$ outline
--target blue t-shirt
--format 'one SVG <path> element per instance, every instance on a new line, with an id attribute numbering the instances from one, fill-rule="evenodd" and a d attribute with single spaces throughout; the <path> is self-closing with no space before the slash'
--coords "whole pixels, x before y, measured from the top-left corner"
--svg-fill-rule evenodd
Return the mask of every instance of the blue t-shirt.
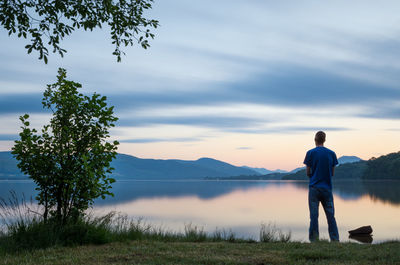
<path id="1" fill-rule="evenodd" d="M 306 155 L 304 162 L 305 165 L 311 168 L 311 175 L 309 185 L 311 187 L 326 188 L 324 189 L 332 190 L 332 171 L 333 167 L 337 165 L 338 161 L 335 152 L 325 147 L 316 147 L 316 148 L 309 150 Z"/>

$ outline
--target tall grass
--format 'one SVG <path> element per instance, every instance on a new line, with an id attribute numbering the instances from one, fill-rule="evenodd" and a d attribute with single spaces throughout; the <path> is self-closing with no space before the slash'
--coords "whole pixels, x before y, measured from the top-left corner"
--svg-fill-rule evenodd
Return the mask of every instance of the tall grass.
<path id="1" fill-rule="evenodd" d="M 3 233 L 4 229 L 13 231 L 19 227 L 22 227 L 33 222 L 38 222 L 42 221 L 42 216 L 40 207 L 35 205 L 32 198 L 28 201 L 27 201 L 23 193 L 21 197 L 18 196 L 16 192 L 12 190 L 10 192 L 10 196 L 6 199 L 0 197 L 0 228 Z"/>
<path id="2" fill-rule="evenodd" d="M 276 225 L 271 223 L 265 224 L 267 223 L 263 223 L 261 224 L 260 233 L 260 239 L 259 237 L 260 242 L 268 243 L 269 242 L 290 242 L 291 238 L 291 231 L 290 231 L 286 233 L 282 232 L 282 230 L 276 227 Z"/>
<path id="3" fill-rule="evenodd" d="M 212 235 L 213 241 L 219 242 L 217 241 L 223 241 L 234 242 L 238 241 L 238 239 L 235 234 L 232 230 L 219 229 L 217 228 Z M 247 241 L 252 242 L 255 240 L 249 239 L 245 240 Z"/>

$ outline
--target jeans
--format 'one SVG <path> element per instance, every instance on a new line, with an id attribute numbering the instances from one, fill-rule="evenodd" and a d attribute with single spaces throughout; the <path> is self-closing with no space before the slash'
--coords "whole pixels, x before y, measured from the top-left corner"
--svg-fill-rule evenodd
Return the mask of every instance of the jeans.
<path id="1" fill-rule="evenodd" d="M 311 242 L 315 241 L 319 239 L 319 229 L 318 225 L 319 205 L 320 201 L 322 205 L 327 219 L 328 225 L 329 236 L 331 241 L 339 241 L 339 235 L 337 226 L 336 221 L 334 215 L 334 205 L 332 192 L 330 190 L 319 188 L 313 187 L 309 187 L 309 198 L 308 196 L 309 204 L 310 216 L 309 239 Z"/>

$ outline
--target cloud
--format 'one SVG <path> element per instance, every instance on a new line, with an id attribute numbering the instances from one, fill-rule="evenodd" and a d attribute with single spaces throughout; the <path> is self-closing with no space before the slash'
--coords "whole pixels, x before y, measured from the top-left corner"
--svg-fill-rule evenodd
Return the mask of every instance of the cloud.
<path id="1" fill-rule="evenodd" d="M 190 137 L 187 138 L 146 138 L 128 139 L 121 140 L 118 142 L 125 143 L 144 143 L 142 144 L 148 143 L 167 142 L 197 142 L 202 141 L 204 140 L 202 138 Z"/>
<path id="2" fill-rule="evenodd" d="M 364 112 L 359 114 L 359 116 L 364 118 L 385 119 L 391 119 L 396 120 L 400 119 L 400 101 L 396 98 L 392 100 L 387 100 L 382 102 L 378 101 L 373 104 L 367 108 L 366 108 Z"/>
<path id="3" fill-rule="evenodd" d="M 156 125 L 160 124 L 169 125 L 185 125 L 205 127 L 225 129 L 223 128 L 232 128 L 247 127 L 256 126 L 264 123 L 267 121 L 263 120 L 255 119 L 251 117 L 233 117 L 219 116 L 217 113 L 213 116 L 186 116 L 164 117 L 140 117 L 128 119 L 123 119 L 117 123 L 118 125 L 125 126 L 137 126 Z"/>
<path id="4" fill-rule="evenodd" d="M 230 82 L 220 83 L 213 90 L 180 92 L 160 91 L 156 93 L 149 93 L 141 92 L 128 95 L 109 95 L 110 103 L 116 105 L 116 110 L 124 112 L 157 108 L 163 108 L 167 111 L 178 107 L 189 106 L 223 106 L 231 104 L 251 104 L 289 108 L 296 108 L 300 110 L 313 108 L 316 114 L 325 110 L 335 108 L 340 112 L 341 109 L 352 107 L 354 109 L 368 109 L 379 101 L 381 104 L 378 118 L 391 118 L 396 117 L 396 112 L 392 110 L 393 100 L 400 97 L 400 88 L 374 84 L 367 81 L 365 82 L 319 70 L 304 68 L 296 68 L 292 66 L 282 66 L 279 73 L 273 74 L 256 75 L 252 78 L 242 82 L 228 83 Z M 176 118 L 174 122 L 171 118 L 169 122 L 188 123 L 188 120 Z M 357 117 L 365 114 L 348 112 L 349 116 Z M 163 121 L 153 119 L 154 122 L 159 123 Z M 201 119 L 191 119 L 197 121 L 201 124 Z M 211 115 L 210 120 L 219 114 Z M 247 118 L 250 122 L 252 117 Z M 168 122 L 168 118 L 163 120 Z M 208 122 L 203 119 L 203 123 Z"/>
<path id="5" fill-rule="evenodd" d="M 21 113 L 43 112 L 44 110 L 41 102 L 42 102 L 43 95 L 38 93 L 28 93 L 24 94 L 16 93 L 18 94 L 12 93 L 14 94 L 4 94 L 0 96 L 0 114 L 17 113 Z"/>
<path id="6" fill-rule="evenodd" d="M 12 141 L 19 140 L 19 138 L 20 138 L 18 134 L 0 134 L 0 141 Z"/>
<path id="7" fill-rule="evenodd" d="M 250 150 L 254 148 L 251 147 L 239 147 L 235 149 L 239 150 Z"/>
<path id="8" fill-rule="evenodd" d="M 23 47 L 26 41 L 8 37 L 5 31 L 0 30 L 0 40 L 4 46 L 0 53 L 0 114 L 27 113 L 44 113 L 41 103 L 42 94 L 47 84 L 54 82 L 57 68 L 61 66 L 68 70 L 68 78 L 83 84 L 82 92 L 87 94 L 96 91 L 108 97 L 108 103 L 115 106 L 116 115 L 121 117 L 117 126 L 150 127 L 177 125 L 207 128 L 221 132 L 258 134 L 271 133 L 291 133 L 320 130 L 352 130 L 351 125 L 338 123 L 329 125 L 330 117 L 350 118 L 400 119 L 400 107 L 396 101 L 400 96 L 400 37 L 398 33 L 398 16 L 396 10 L 400 6 L 397 1 L 387 1 L 390 8 L 375 1 L 338 1 L 323 3 L 314 0 L 298 2 L 246 0 L 236 1 L 195 1 L 172 0 L 156 2 L 152 12 L 162 23 L 150 50 L 144 51 L 138 47 L 126 48 L 127 55 L 120 64 L 115 63 L 115 58 L 111 55 L 112 47 L 104 31 L 86 32 L 76 32 L 64 42 L 68 52 L 63 60 L 52 54 L 49 64 L 45 65 L 33 56 L 27 54 Z M 138 143 L 173 141 L 181 142 L 201 140 L 197 137 L 159 137 L 147 137 L 123 140 Z M 236 105 L 263 106 L 277 109 L 272 111 L 251 111 L 239 109 L 235 112 L 227 112 L 223 107 Z M 197 113 L 187 113 L 189 108 L 201 108 Z M 3 129 L 4 139 L 12 135 Z M 303 120 L 321 120 L 310 124 Z M 169 115 L 153 113 L 155 109 Z"/>
<path id="9" fill-rule="evenodd" d="M 326 131 L 347 131 L 352 129 L 350 128 L 345 127 L 341 127 L 319 126 L 321 127 L 313 126 L 270 126 L 272 127 L 262 128 L 247 128 L 231 130 L 231 132 L 239 133 L 258 134 L 289 134 L 303 132 L 313 132 L 321 130 Z"/>

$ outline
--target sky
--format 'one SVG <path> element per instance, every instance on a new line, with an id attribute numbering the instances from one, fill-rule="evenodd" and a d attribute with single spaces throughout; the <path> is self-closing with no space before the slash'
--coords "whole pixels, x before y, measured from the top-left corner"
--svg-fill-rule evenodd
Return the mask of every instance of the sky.
<path id="1" fill-rule="evenodd" d="M 290 170 L 301 166 L 306 151 L 314 147 L 313 137 L 316 131 L 323 130 L 327 133 L 326 146 L 336 152 L 337 156 L 356 155 L 363 159 L 399 151 L 400 127 L 400 1 L 344 0 L 325 1 L 313 0 L 290 1 L 246 0 L 208 0 L 198 1 L 176 0 L 163 1 L 157 0 L 146 16 L 159 20 L 161 25 L 155 32 L 156 36 L 147 51 L 137 46 L 124 48 L 126 55 L 117 63 L 107 28 L 90 32 L 79 30 L 63 40 L 62 47 L 68 51 L 62 59 L 56 54 L 51 54 L 47 65 L 37 59 L 37 54 L 27 54 L 24 47 L 29 41 L 10 36 L 0 28 L 0 150 L 10 150 L 20 130 L 19 115 L 30 113 L 32 126 L 39 128 L 48 122 L 51 114 L 42 109 L 41 98 L 47 84 L 54 83 L 59 66 L 65 68 L 69 79 L 83 84 L 82 93 L 89 94 L 96 92 L 106 96 L 109 104 L 114 106 L 119 120 L 116 127 L 111 130 L 111 138 L 120 141 L 119 152 L 143 158 L 194 160 L 203 157 L 210 157 L 236 165 Z"/>

